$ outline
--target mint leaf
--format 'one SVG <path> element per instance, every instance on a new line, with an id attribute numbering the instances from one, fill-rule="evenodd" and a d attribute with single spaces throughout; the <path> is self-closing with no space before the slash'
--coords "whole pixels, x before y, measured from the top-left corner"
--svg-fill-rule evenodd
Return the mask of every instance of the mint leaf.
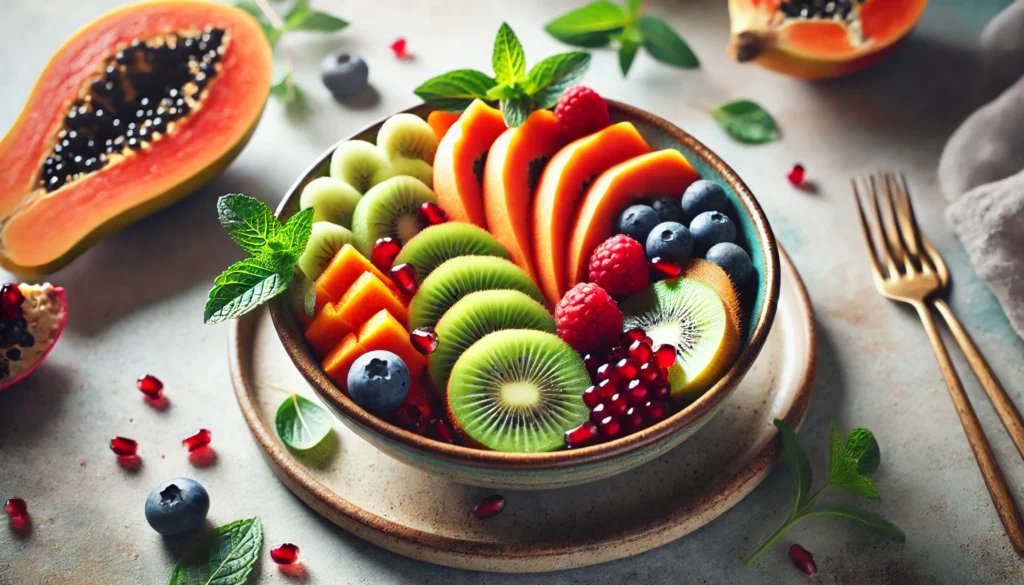
<path id="1" fill-rule="evenodd" d="M 732 137 L 742 142 L 755 144 L 772 142 L 778 140 L 780 136 L 776 123 L 770 114 L 755 102 L 747 100 L 737 100 L 726 104 L 712 111 L 712 115 L 717 124 Z"/>
<path id="2" fill-rule="evenodd" d="M 496 81 L 500 83 L 508 83 L 521 80 L 526 74 L 526 62 L 524 50 L 519 40 L 507 23 L 502 23 L 496 36 L 492 56 L 492 66 Z"/>
<path id="3" fill-rule="evenodd" d="M 286 21 L 286 30 L 292 30 L 318 32 L 324 32 L 328 33 L 341 31 L 348 26 L 348 22 L 325 12 L 310 10 L 294 20 L 290 19 Z"/>
<path id="4" fill-rule="evenodd" d="M 531 68 L 525 83 L 526 93 L 531 96 L 536 107 L 542 109 L 553 107 L 564 90 L 576 84 L 586 72 L 590 63 L 590 54 L 583 52 L 568 52 L 549 57 L 541 61 Z"/>
<path id="5" fill-rule="evenodd" d="M 258 254 L 268 245 L 271 240 L 277 238 L 282 226 L 269 206 L 257 199 L 241 194 L 228 194 L 218 198 L 217 207 L 218 215 L 220 222 L 230 237 L 242 248 L 252 254 Z"/>
<path id="6" fill-rule="evenodd" d="M 523 97 L 501 100 L 500 107 L 505 123 L 508 128 L 514 128 L 523 124 L 533 109 L 533 105 L 530 97 Z"/>
<path id="7" fill-rule="evenodd" d="M 430 105 L 438 109 L 457 112 L 464 110 L 474 99 L 487 99 L 487 91 L 498 84 L 496 80 L 481 72 L 470 69 L 463 69 L 448 72 L 428 80 L 415 89 L 414 93 Z"/>
<path id="8" fill-rule="evenodd" d="M 201 542 L 178 561 L 171 574 L 169 585 L 241 585 L 245 583 L 259 555 L 263 538 L 262 526 L 258 517 L 238 521 L 213 529 Z"/>
<path id="9" fill-rule="evenodd" d="M 503 83 L 489 89 L 486 94 L 486 99 L 490 101 L 498 101 L 504 99 L 512 99 L 525 96 L 526 94 L 521 84 L 517 82 Z"/>
<path id="10" fill-rule="evenodd" d="M 280 101 L 285 105 L 286 111 L 290 116 L 299 117 L 309 112 L 308 101 L 304 93 L 293 80 L 292 71 L 286 71 L 280 80 L 271 87 L 270 94 Z"/>
<path id="11" fill-rule="evenodd" d="M 848 438 L 846 448 L 848 457 L 856 461 L 856 467 L 858 472 L 864 475 L 870 474 L 877 469 L 880 464 L 880 450 L 878 444 L 870 430 L 858 428 L 852 431 Z"/>
<path id="12" fill-rule="evenodd" d="M 275 424 L 278 436 L 289 448 L 297 450 L 305 450 L 313 448 L 323 440 L 330 432 L 333 426 L 333 418 L 329 412 L 319 405 L 308 399 L 293 393 L 279 407 L 275 416 Z"/>
<path id="13" fill-rule="evenodd" d="M 254 309 L 261 304 L 285 291 L 292 279 L 295 259 L 291 254 L 283 252 L 270 252 L 254 257 L 248 258 L 236 263 L 230 267 L 216 279 L 207 301 L 204 313 L 204 323 L 212 324 L 236 318 Z"/>
<path id="14" fill-rule="evenodd" d="M 799 439 L 794 430 L 781 420 L 775 418 L 774 423 L 778 429 L 782 440 L 784 457 L 797 490 L 796 502 L 794 509 L 798 510 L 803 507 L 809 494 L 812 482 L 812 472 L 809 461 Z"/>
<path id="15" fill-rule="evenodd" d="M 627 0 L 627 10 L 630 17 L 635 20 L 639 16 L 643 6 L 643 0 Z"/>
<path id="16" fill-rule="evenodd" d="M 619 42 L 618 61 L 623 78 L 627 76 L 640 46 L 640 36 L 634 27 L 630 26 L 624 29 L 617 38 Z"/>
<path id="17" fill-rule="evenodd" d="M 641 34 L 643 47 L 657 60 L 669 65 L 690 69 L 699 67 L 700 63 L 697 57 L 681 37 L 661 18 L 651 15 L 644 15 L 636 21 L 635 25 Z"/>
<path id="18" fill-rule="evenodd" d="M 313 221 L 314 209 L 311 207 L 297 213 L 289 219 L 280 231 L 275 239 L 284 245 L 286 250 L 295 257 L 295 263 L 305 250 L 306 246 L 311 235 Z"/>
<path id="19" fill-rule="evenodd" d="M 606 46 L 610 41 L 613 34 L 619 32 L 627 23 L 627 16 L 622 7 L 617 4 L 604 0 L 600 0 L 583 7 L 565 14 L 548 23 L 544 28 L 548 33 L 557 39 L 567 44 L 583 47 L 597 47 Z"/>
<path id="20" fill-rule="evenodd" d="M 267 38 L 269 43 L 273 48 L 281 37 L 282 32 L 267 21 L 265 16 L 262 11 L 256 3 L 248 0 L 243 0 L 235 4 L 236 7 L 245 11 L 255 18 L 262 28 Z"/>
<path id="21" fill-rule="evenodd" d="M 905 534 L 903 530 L 897 526 L 886 520 L 881 515 L 866 511 L 854 509 L 837 507 L 829 509 L 819 510 L 807 514 L 803 517 L 822 516 L 835 516 L 847 518 L 859 522 L 877 532 L 896 541 L 901 542 L 905 541 Z"/>
<path id="22" fill-rule="evenodd" d="M 861 457 L 874 440 L 872 435 L 869 442 L 863 442 L 863 433 L 854 447 L 858 451 L 851 451 L 847 437 L 840 432 L 836 423 L 833 419 L 830 423 L 830 466 L 828 483 L 833 486 L 840 487 L 856 495 L 876 500 L 881 498 L 872 480 L 861 473 L 858 469 Z"/>

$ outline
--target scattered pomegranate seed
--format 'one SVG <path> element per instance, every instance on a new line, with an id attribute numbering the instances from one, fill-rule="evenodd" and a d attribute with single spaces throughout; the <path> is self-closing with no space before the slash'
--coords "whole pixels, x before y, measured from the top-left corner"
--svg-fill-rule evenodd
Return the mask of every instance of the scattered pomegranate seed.
<path id="1" fill-rule="evenodd" d="M 396 238 L 388 237 L 382 237 L 375 242 L 371 252 L 371 263 L 383 272 L 389 272 L 395 259 L 401 250 L 401 244 Z"/>
<path id="2" fill-rule="evenodd" d="M 299 554 L 299 547 L 291 543 L 283 543 L 270 549 L 270 556 L 275 563 L 281 565 L 291 565 L 298 562 Z"/>
<path id="3" fill-rule="evenodd" d="M 440 418 L 433 418 L 427 425 L 426 430 L 429 437 L 439 441 L 451 444 L 455 443 L 454 433 L 445 421 Z"/>
<path id="4" fill-rule="evenodd" d="M 398 287 L 400 291 L 406 295 L 410 296 L 414 294 L 417 288 L 417 276 L 415 267 L 409 263 L 403 263 L 390 269 L 390 275 L 392 279 Z"/>
<path id="5" fill-rule="evenodd" d="M 408 53 L 407 42 L 406 38 L 399 38 L 390 45 L 390 48 L 397 59 L 407 59 L 412 56 Z"/>
<path id="6" fill-rule="evenodd" d="M 493 494 L 482 499 L 474 506 L 473 513 L 477 519 L 483 520 L 494 516 L 501 512 L 505 508 L 506 502 L 504 497 L 498 494 Z"/>
<path id="7" fill-rule="evenodd" d="M 665 369 L 670 367 L 676 362 L 676 351 L 674 346 L 667 344 L 658 346 L 655 350 L 655 362 L 659 368 Z"/>
<path id="8" fill-rule="evenodd" d="M 682 268 L 680 264 L 670 260 L 659 257 L 654 257 L 648 264 L 654 280 L 665 280 L 677 278 L 681 274 Z"/>
<path id="9" fill-rule="evenodd" d="M 598 423 L 597 424 L 598 432 L 606 439 L 614 439 L 619 435 L 621 428 L 619 420 L 612 416 L 608 416 Z"/>
<path id="10" fill-rule="evenodd" d="M 205 428 L 199 430 L 194 434 L 182 440 L 182 445 L 187 447 L 190 453 L 208 445 L 211 441 L 211 432 Z"/>
<path id="11" fill-rule="evenodd" d="M 639 365 L 637 361 L 631 358 L 625 358 L 619 360 L 615 365 L 615 373 L 618 378 L 622 380 L 631 380 L 636 379 L 639 373 Z"/>
<path id="12" fill-rule="evenodd" d="M 414 330 L 410 333 L 410 341 L 417 350 L 424 355 L 428 355 L 434 352 L 438 346 L 439 340 L 434 328 L 430 327 L 422 327 Z"/>
<path id="13" fill-rule="evenodd" d="M 588 421 L 583 423 L 582 425 L 572 430 L 566 432 L 565 436 L 567 447 L 571 449 L 581 447 L 589 444 L 593 441 L 597 434 L 597 428 L 593 423 Z"/>
<path id="14" fill-rule="evenodd" d="M 622 343 L 628 345 L 635 341 L 643 340 L 646 336 L 646 334 L 643 329 L 639 328 L 631 328 L 623 333 L 621 339 Z"/>
<path id="15" fill-rule="evenodd" d="M 804 548 L 798 544 L 792 544 L 789 550 L 789 556 L 794 565 L 802 572 L 807 575 L 811 575 L 817 572 L 816 566 L 812 554 Z"/>
<path id="16" fill-rule="evenodd" d="M 9 517 L 14 518 L 27 516 L 28 512 L 27 508 L 27 504 L 22 498 L 14 497 L 7 500 L 4 506 L 4 511 Z"/>
<path id="17" fill-rule="evenodd" d="M 445 213 L 436 203 L 430 202 L 425 202 L 420 207 L 417 213 L 418 220 L 422 229 L 428 227 L 446 222 L 447 218 Z"/>
<path id="18" fill-rule="evenodd" d="M 582 399 L 588 408 L 593 408 L 602 402 L 602 398 L 596 386 L 591 386 L 586 389 L 582 395 Z"/>
<path id="19" fill-rule="evenodd" d="M 137 454 L 138 444 L 136 440 L 124 437 L 118 436 L 111 439 L 110 444 L 110 448 L 117 456 L 133 456 Z"/>
<path id="20" fill-rule="evenodd" d="M 137 388 L 140 391 L 152 400 L 157 401 L 162 398 L 164 385 L 157 377 L 147 374 L 137 379 Z"/>
<path id="21" fill-rule="evenodd" d="M 24 296 L 17 283 L 9 283 L 3 285 L 0 289 L 0 317 L 5 321 L 16 321 L 22 314 L 21 306 L 24 300 Z"/>
<path id="22" fill-rule="evenodd" d="M 629 345 L 628 352 L 629 356 L 641 364 L 645 364 L 653 358 L 653 349 L 643 340 L 636 340 Z"/>
<path id="23" fill-rule="evenodd" d="M 800 187 L 803 185 L 805 177 L 805 169 L 800 163 L 795 164 L 787 175 L 787 178 L 792 185 L 796 187 Z"/>

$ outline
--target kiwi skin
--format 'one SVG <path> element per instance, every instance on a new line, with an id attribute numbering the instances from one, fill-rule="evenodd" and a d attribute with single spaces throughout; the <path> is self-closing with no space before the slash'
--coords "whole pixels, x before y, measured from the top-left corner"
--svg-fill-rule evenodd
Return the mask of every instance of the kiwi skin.
<path id="1" fill-rule="evenodd" d="M 495 331 L 506 329 L 527 329 L 543 331 L 554 334 L 556 330 L 555 320 L 545 307 L 524 293 L 514 290 L 487 290 L 469 293 L 448 309 L 437 323 L 435 330 L 438 336 L 438 346 L 429 357 L 429 372 L 436 388 L 446 390 L 449 376 L 452 368 L 460 355 L 479 339 Z"/>
<path id="2" fill-rule="evenodd" d="M 506 259 L 510 258 L 508 252 L 497 239 L 485 230 L 475 225 L 461 222 L 448 222 L 443 224 L 427 227 L 405 244 L 394 261 L 395 265 L 410 263 L 415 267 L 420 281 L 424 279 L 443 262 L 458 256 L 494 256 Z"/>
<path id="3" fill-rule="evenodd" d="M 398 237 L 404 244 L 420 231 L 417 213 L 422 203 L 437 201 L 433 192 L 419 180 L 408 176 L 397 176 L 389 179 L 371 188 L 360 200 L 353 212 L 351 231 L 352 230 L 356 247 L 365 257 L 370 257 L 374 243 L 378 238 L 386 236 Z"/>

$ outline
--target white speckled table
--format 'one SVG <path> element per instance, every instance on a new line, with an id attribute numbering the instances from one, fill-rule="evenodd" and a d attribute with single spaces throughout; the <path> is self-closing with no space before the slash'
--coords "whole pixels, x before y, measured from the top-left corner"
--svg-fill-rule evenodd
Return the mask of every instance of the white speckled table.
<path id="1" fill-rule="evenodd" d="M 165 583 L 176 554 L 144 523 L 143 498 L 161 480 L 185 474 L 203 481 L 212 496 L 211 520 L 217 524 L 252 515 L 262 516 L 268 544 L 291 540 L 301 545 L 310 583 L 564 584 L 803 583 L 785 556 L 788 543 L 800 541 L 817 555 L 819 584 L 996 584 L 1024 582 L 1024 562 L 1011 553 L 915 315 L 881 299 L 870 284 L 846 180 L 881 165 L 907 170 L 918 199 L 922 224 L 952 265 L 955 286 L 953 304 L 1019 405 L 1024 406 L 1024 343 L 1014 335 L 991 294 L 970 270 L 963 251 L 944 225 L 934 169 L 945 138 L 979 100 L 972 52 L 979 29 L 1006 1 L 935 0 L 912 38 L 880 66 L 853 78 L 827 83 L 806 83 L 728 61 L 724 49 L 729 25 L 723 0 L 652 1 L 649 8 L 675 23 L 704 61 L 699 72 L 672 71 L 641 55 L 628 80 L 620 79 L 614 54 L 597 51 L 586 82 L 606 95 L 644 107 L 686 128 L 728 160 L 750 184 L 805 279 L 818 314 L 821 346 L 816 394 L 803 433 L 816 471 L 826 466 L 827 419 L 835 416 L 842 427 L 867 426 L 879 437 L 884 457 L 876 478 L 884 500 L 873 507 L 907 530 L 907 543 L 894 545 L 843 524 L 811 521 L 797 527 L 752 567 L 742 567 L 742 559 L 781 522 L 791 504 L 790 478 L 778 470 L 745 501 L 696 534 L 650 552 L 607 565 L 542 576 L 485 575 L 431 566 L 384 552 L 332 526 L 294 498 L 265 465 L 235 405 L 226 366 L 226 328 L 201 325 L 201 308 L 213 276 L 241 254 L 217 225 L 213 202 L 222 193 L 240 191 L 274 203 L 313 157 L 338 138 L 416 100 L 410 90 L 429 76 L 454 66 L 487 66 L 492 35 L 503 19 L 518 32 L 531 60 L 563 49 L 543 33 L 541 24 L 578 3 L 566 0 L 488 1 L 315 0 L 354 23 L 340 35 L 287 38 L 316 111 L 306 122 L 289 121 L 278 104 L 271 102 L 250 145 L 229 169 L 195 196 L 107 239 L 51 279 L 67 288 L 72 311 L 67 332 L 45 365 L 23 384 L 0 395 L 0 499 L 16 494 L 28 500 L 35 526 L 29 539 L 19 539 L 0 526 L 0 585 Z M 11 125 L 37 73 L 66 36 L 106 10 L 125 3 L 114 0 L 6 0 L 0 22 L 1 129 Z M 702 106 L 740 97 L 754 97 L 776 115 L 786 136 L 780 143 L 753 148 L 736 144 L 716 129 Z M 366 57 L 380 102 L 356 108 L 337 105 L 317 81 L 319 57 L 341 47 Z M 965 375 L 968 389 L 1019 500 L 1024 502 L 1024 466 L 973 379 Z M 219 458 L 213 466 L 197 470 L 189 462 L 179 440 L 200 426 L 210 428 Z M 117 433 L 138 439 L 145 465 L 132 475 L 119 468 L 106 444 Z M 164 379 L 171 408 L 161 413 L 143 404 L 133 380 L 147 371 Z M 792 190 L 784 175 L 799 160 L 819 187 L 815 195 Z M 251 583 L 291 583 L 264 559 Z M 405 35 L 415 60 L 396 61 L 387 45 Z"/>

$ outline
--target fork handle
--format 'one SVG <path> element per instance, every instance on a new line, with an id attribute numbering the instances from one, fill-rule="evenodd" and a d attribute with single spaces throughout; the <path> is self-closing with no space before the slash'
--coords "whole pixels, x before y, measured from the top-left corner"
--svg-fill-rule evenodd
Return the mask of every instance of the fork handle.
<path id="1" fill-rule="evenodd" d="M 968 333 L 945 300 L 938 297 L 932 302 L 947 324 L 952 334 L 981 385 L 1022 457 L 1024 457 L 1024 419 L 976 346 Z"/>
<path id="2" fill-rule="evenodd" d="M 925 303 L 914 303 L 924 326 L 970 446 L 976 459 L 999 518 L 1003 525 L 1012 546 L 1018 555 L 1024 555 L 1024 530 L 1021 525 L 1021 516 L 1007 483 L 981 425 L 956 372 L 928 307 Z"/>

